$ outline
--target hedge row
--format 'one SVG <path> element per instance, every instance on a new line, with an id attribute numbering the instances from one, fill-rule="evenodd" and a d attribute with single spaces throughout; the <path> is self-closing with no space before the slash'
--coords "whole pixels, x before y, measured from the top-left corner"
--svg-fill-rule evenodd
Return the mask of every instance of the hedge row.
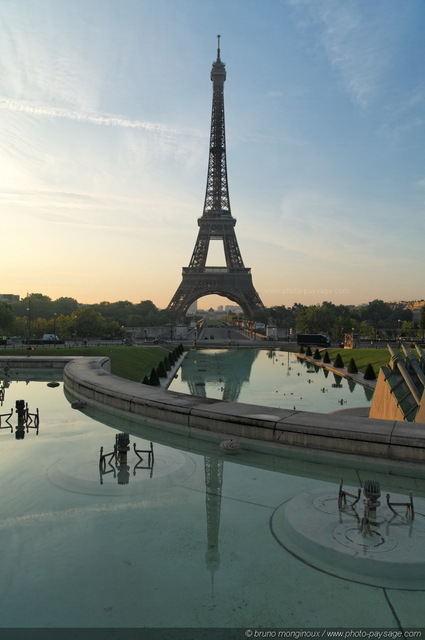
<path id="1" fill-rule="evenodd" d="M 376 380 L 376 375 L 373 366 L 369 362 L 365 370 L 364 377 L 365 380 Z M 347 367 L 347 372 L 353 374 L 358 373 L 358 369 L 356 364 L 354 358 L 352 357 Z M 338 353 L 333 364 L 334 367 L 338 368 L 342 368 L 345 366 L 342 358 L 340 353 Z M 328 356 L 328 362 L 330 361 Z"/>
<path id="2" fill-rule="evenodd" d="M 318 348 L 315 351 L 313 356 L 310 346 L 308 346 L 305 351 L 301 345 L 299 352 L 318 360 L 322 359 L 322 356 Z M 364 380 L 376 380 L 376 375 L 372 365 L 369 363 L 366 368 L 364 375 Z M 351 358 L 347 368 L 347 372 L 352 374 L 358 373 L 358 369 L 354 359 L 355 358 Z M 334 368 L 342 368 L 345 366 L 342 358 L 340 353 L 338 353 L 333 364 Z M 328 352 L 329 351 L 325 351 L 323 358 L 323 363 L 331 363 L 330 358 Z"/>
<path id="3" fill-rule="evenodd" d="M 160 378 L 167 378 L 167 372 L 171 370 L 172 367 L 184 352 L 183 344 L 180 344 L 172 351 L 161 361 L 157 367 L 152 369 L 151 374 L 143 379 L 142 383 L 153 386 L 160 386 Z"/>

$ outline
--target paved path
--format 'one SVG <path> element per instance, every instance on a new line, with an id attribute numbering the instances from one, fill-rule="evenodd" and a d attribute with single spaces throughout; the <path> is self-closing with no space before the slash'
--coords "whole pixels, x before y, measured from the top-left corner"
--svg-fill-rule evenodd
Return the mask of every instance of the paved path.
<path id="1" fill-rule="evenodd" d="M 365 380 L 363 373 L 349 373 L 346 367 L 336 367 L 331 363 L 325 363 L 310 356 L 306 356 L 305 354 L 295 353 L 296 357 L 301 358 L 315 365 L 326 369 L 342 377 L 346 378 L 351 379 L 357 383 L 361 384 L 375 390 L 376 386 L 376 380 Z"/>

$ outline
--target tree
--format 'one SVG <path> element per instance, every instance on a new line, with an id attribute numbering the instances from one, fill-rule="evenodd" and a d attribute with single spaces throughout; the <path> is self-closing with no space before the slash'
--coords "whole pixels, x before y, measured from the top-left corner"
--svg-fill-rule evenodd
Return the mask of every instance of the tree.
<path id="1" fill-rule="evenodd" d="M 416 332 L 416 327 L 414 322 L 404 321 L 401 325 L 401 336 L 408 337 L 414 337 Z"/>
<path id="2" fill-rule="evenodd" d="M 72 314 L 74 326 L 74 334 L 80 337 L 100 337 L 105 334 L 106 324 L 105 319 L 101 314 L 90 307 L 82 307 Z"/>
<path id="3" fill-rule="evenodd" d="M 157 310 L 157 308 L 154 303 L 150 300 L 144 300 L 146 301 L 142 301 L 136 305 L 138 312 L 139 312 L 143 315 L 149 313 L 149 312 Z"/>
<path id="4" fill-rule="evenodd" d="M 41 317 L 36 317 L 31 321 L 30 325 L 31 333 L 31 337 L 38 339 L 42 338 L 45 333 L 49 333 L 50 331 L 49 321 L 45 318 Z"/>
<path id="5" fill-rule="evenodd" d="M 53 302 L 52 305 L 54 312 L 58 315 L 70 315 L 77 310 L 79 306 L 78 302 L 74 298 L 68 297 L 60 297 Z"/>
<path id="6" fill-rule="evenodd" d="M 365 321 L 361 322 L 361 323 L 359 327 L 359 331 L 360 335 L 372 340 L 376 337 L 376 330 L 369 324 Z"/>
<path id="7" fill-rule="evenodd" d="M 121 326 L 129 326 L 128 319 L 134 312 L 134 304 L 127 300 L 110 303 L 108 302 L 102 302 L 92 307 L 101 314 L 105 319 L 112 322 L 113 321 L 117 322 Z"/>
<path id="8" fill-rule="evenodd" d="M 38 318 L 47 318 L 53 317 L 54 311 L 52 304 L 51 298 L 39 293 L 32 293 L 27 295 L 27 297 L 16 303 L 13 303 L 12 307 L 16 316 L 28 316 L 28 308 L 31 319 Z"/>
<path id="9" fill-rule="evenodd" d="M 330 333 L 336 318 L 335 312 L 330 303 L 323 303 L 323 305 L 312 305 L 308 307 L 303 307 L 297 314 L 296 321 L 297 331 L 300 333 L 322 333 L 320 332 Z"/>
<path id="10" fill-rule="evenodd" d="M 113 321 L 106 324 L 106 331 L 107 335 L 116 338 L 123 338 L 125 333 L 121 324 L 115 321 Z"/>
<path id="11" fill-rule="evenodd" d="M 167 309 L 157 310 L 157 324 L 160 325 L 164 325 L 172 321 L 173 319 L 173 315 L 171 311 Z"/>
<path id="12" fill-rule="evenodd" d="M 11 331 L 13 327 L 15 316 L 12 310 L 11 305 L 5 302 L 0 301 L 0 333 L 7 335 Z"/>
<path id="13" fill-rule="evenodd" d="M 132 313 L 128 315 L 127 320 L 125 323 L 126 328 L 127 327 L 139 327 L 143 326 L 144 322 L 143 323 L 144 318 L 142 316 Z"/>
<path id="14" fill-rule="evenodd" d="M 348 365 L 347 370 L 348 373 L 352 373 L 354 374 L 358 373 L 358 369 L 354 359 L 355 358 L 351 358 Z"/>
<path id="15" fill-rule="evenodd" d="M 149 380 L 149 384 L 153 386 L 159 386 L 160 384 L 160 382 L 158 374 L 155 368 L 153 368 L 150 375 Z"/>
<path id="16" fill-rule="evenodd" d="M 337 368 L 342 368 L 344 367 L 344 363 L 343 361 L 340 353 L 337 353 L 333 366 Z"/>
<path id="17" fill-rule="evenodd" d="M 295 312 L 293 308 L 287 308 L 283 305 L 281 306 L 275 306 L 268 309 L 268 316 L 270 316 L 278 327 L 288 330 L 290 328 L 295 326 Z"/>
<path id="18" fill-rule="evenodd" d="M 158 375 L 158 377 L 167 377 L 167 374 L 164 363 L 162 360 L 157 367 L 156 371 Z"/>
<path id="19" fill-rule="evenodd" d="M 56 320 L 56 334 L 62 339 L 69 339 L 73 337 L 75 332 L 75 319 L 73 315 L 59 315 Z M 52 333 L 54 332 L 52 329 Z"/>
<path id="20" fill-rule="evenodd" d="M 260 323 L 267 324 L 269 316 L 269 310 L 266 308 L 262 309 L 259 309 L 253 312 L 251 320 Z"/>
<path id="21" fill-rule="evenodd" d="M 375 331 L 374 337 L 376 337 L 376 331 L 381 328 L 385 329 L 390 325 L 392 325 L 393 310 L 390 305 L 379 299 L 375 299 L 363 307 L 360 312 L 361 320 L 367 322 Z"/>
<path id="22" fill-rule="evenodd" d="M 367 380 L 374 380 L 376 379 L 376 375 L 372 365 L 370 364 L 372 363 L 368 363 L 364 375 L 364 379 Z"/>
<path id="23" fill-rule="evenodd" d="M 421 336 L 423 340 L 425 336 L 425 305 L 423 305 L 420 309 L 420 324 Z"/>
<path id="24" fill-rule="evenodd" d="M 29 327 L 28 324 L 28 318 L 24 317 L 15 317 L 13 327 L 12 333 L 17 336 L 19 336 L 25 340 L 28 336 Z"/>

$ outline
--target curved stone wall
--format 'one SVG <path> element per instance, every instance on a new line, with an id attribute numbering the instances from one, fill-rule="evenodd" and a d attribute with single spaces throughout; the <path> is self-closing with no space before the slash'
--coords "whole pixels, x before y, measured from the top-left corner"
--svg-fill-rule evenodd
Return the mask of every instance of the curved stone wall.
<path id="1" fill-rule="evenodd" d="M 290 445 L 299 447 L 346 454 L 378 457 L 390 460 L 420 462 L 425 461 L 425 432 L 424 425 L 406 422 L 365 418 L 343 414 L 324 414 L 287 410 L 240 403 L 235 403 L 183 394 L 126 380 L 110 374 L 108 370 L 109 358 L 85 358 L 72 359 L 64 368 L 64 380 L 66 387 L 76 394 L 115 409 L 121 410 L 170 425 L 175 431 L 195 437 L 208 437 L 208 432 L 241 439 L 245 445 L 261 443 L 263 450 L 268 447 L 274 454 Z"/>

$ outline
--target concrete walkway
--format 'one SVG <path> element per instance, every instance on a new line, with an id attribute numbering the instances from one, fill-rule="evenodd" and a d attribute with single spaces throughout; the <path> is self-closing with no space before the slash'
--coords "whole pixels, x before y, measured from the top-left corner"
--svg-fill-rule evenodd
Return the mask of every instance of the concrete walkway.
<path id="1" fill-rule="evenodd" d="M 328 370 L 335 374 L 347 379 L 350 379 L 361 385 L 366 386 L 374 390 L 376 387 L 376 380 L 365 380 L 363 373 L 349 373 L 347 367 L 336 367 L 331 363 L 324 363 L 323 361 L 315 359 L 311 356 L 306 356 L 305 354 L 297 353 L 293 354 L 298 358 L 303 359 L 317 366 Z"/>

